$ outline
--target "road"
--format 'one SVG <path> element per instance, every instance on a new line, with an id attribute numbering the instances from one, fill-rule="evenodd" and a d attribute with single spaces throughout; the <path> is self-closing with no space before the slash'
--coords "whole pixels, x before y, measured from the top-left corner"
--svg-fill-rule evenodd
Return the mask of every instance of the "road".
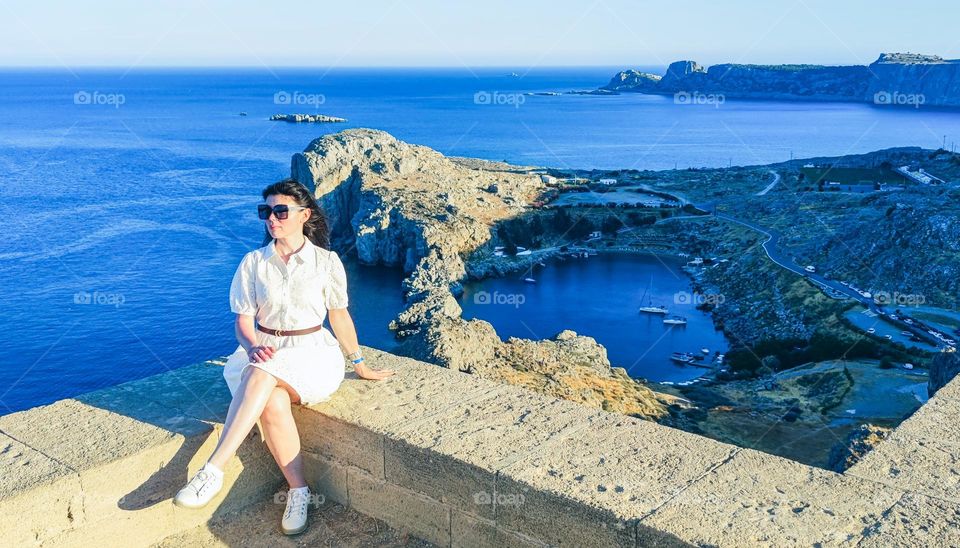
<path id="1" fill-rule="evenodd" d="M 768 258 L 778 266 L 805 277 L 815 284 L 824 289 L 830 289 L 847 296 L 859 302 L 868 309 L 879 315 L 883 320 L 896 326 L 903 330 L 907 330 L 935 346 L 943 344 L 915 325 L 904 323 L 902 319 L 894 320 L 889 317 L 890 313 L 885 310 L 883 306 L 879 305 L 871 298 L 865 297 L 855 290 L 836 281 L 827 279 L 819 274 L 808 272 L 781 253 L 778 248 L 778 242 L 780 235 L 776 230 L 768 229 L 752 223 L 740 220 L 725 214 L 714 212 L 716 217 L 744 226 L 765 235 L 767 239 L 762 246 Z"/>
<path id="2" fill-rule="evenodd" d="M 877 307 L 872 299 L 864 297 L 856 291 L 833 280 L 829 280 L 818 274 L 808 272 L 780 252 L 778 245 L 780 234 L 775 230 L 762 227 L 753 223 L 743 221 L 722 213 L 714 213 L 716 217 L 739 224 L 767 236 L 767 240 L 762 245 L 767 257 L 776 264 L 799 275 L 806 277 L 812 282 L 824 288 L 829 288 L 856 300 L 876 311 Z"/>
<path id="3" fill-rule="evenodd" d="M 773 181 L 766 187 L 755 195 L 759 196 L 764 196 L 778 184 L 781 178 L 778 172 L 774 171 L 775 170 L 770 170 L 770 172 L 774 177 Z"/>

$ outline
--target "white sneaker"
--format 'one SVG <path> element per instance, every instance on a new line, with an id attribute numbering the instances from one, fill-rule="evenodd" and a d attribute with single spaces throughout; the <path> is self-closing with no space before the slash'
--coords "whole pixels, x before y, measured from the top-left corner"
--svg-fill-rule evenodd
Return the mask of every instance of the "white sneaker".
<path id="1" fill-rule="evenodd" d="M 222 472 L 218 475 L 215 470 L 209 469 L 209 464 L 201 468 L 188 484 L 181 489 L 173 499 L 174 504 L 181 507 L 194 509 L 203 507 L 220 491 L 223 485 L 223 477 Z"/>
<path id="2" fill-rule="evenodd" d="M 290 489 L 287 494 L 286 508 L 281 523 L 282 532 L 287 535 L 295 535 L 304 531 L 307 527 L 307 521 L 308 509 L 311 498 L 309 490 L 302 491 Z"/>

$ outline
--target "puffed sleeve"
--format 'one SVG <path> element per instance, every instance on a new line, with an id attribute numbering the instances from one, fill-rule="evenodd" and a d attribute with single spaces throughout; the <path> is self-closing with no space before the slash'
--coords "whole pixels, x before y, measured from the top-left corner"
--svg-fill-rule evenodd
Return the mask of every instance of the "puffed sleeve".
<path id="1" fill-rule="evenodd" d="M 324 289 L 324 301 L 326 309 L 333 309 L 346 308 L 348 305 L 347 280 L 345 270 L 341 260 L 336 252 L 330 251 L 329 260 L 330 264 L 329 277 L 326 285 Z"/>
<path id="2" fill-rule="evenodd" d="M 256 315 L 257 310 L 256 289 L 255 264 L 253 252 L 246 254 L 235 272 L 230 289 L 229 298 L 231 311 L 237 314 L 248 315 Z"/>

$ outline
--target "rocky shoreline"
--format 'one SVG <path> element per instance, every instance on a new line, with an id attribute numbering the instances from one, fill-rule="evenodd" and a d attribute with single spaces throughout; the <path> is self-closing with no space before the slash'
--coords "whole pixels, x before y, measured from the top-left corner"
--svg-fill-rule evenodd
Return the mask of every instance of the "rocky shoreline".
<path id="1" fill-rule="evenodd" d="M 761 224 L 770 222 L 764 217 L 790 189 L 755 195 L 768 185 L 774 168 L 791 188 L 800 184 L 797 173 L 804 162 L 711 170 L 676 170 L 664 172 L 557 170 L 446 156 L 428 148 L 404 143 L 379 130 L 354 129 L 318 138 L 291 160 L 291 175 L 311 189 L 330 218 L 332 246 L 342 253 L 355 253 L 362 263 L 401 266 L 407 275 L 402 284 L 406 305 L 389 326 L 400 342 L 399 354 L 611 411 L 654 420 L 727 441 L 736 440 L 741 432 L 762 433 L 776 426 L 778 434 L 767 437 L 770 451 L 803 461 L 825 463 L 832 438 L 809 419 L 779 426 L 781 413 L 763 413 L 764 406 L 814 417 L 816 408 L 832 408 L 796 388 L 799 405 L 760 394 L 753 387 L 766 387 L 764 377 L 742 368 L 754 345 L 769 341 L 760 352 L 764 367 L 781 370 L 769 340 L 797 345 L 804 353 L 816 334 L 818 344 L 839 344 L 864 337 L 841 319 L 850 302 L 833 299 L 807 279 L 768 260 L 760 246 L 764 238 L 761 232 L 692 206 L 696 203 L 714 211 L 721 200 L 725 210 Z M 519 272 L 557 255 L 588 249 L 593 252 L 628 251 L 704 257 L 704 262 L 684 267 L 696 293 L 725 296 L 726 305 L 704 307 L 732 344 L 723 365 L 690 386 L 651 385 L 611 365 L 602 344 L 567 329 L 546 340 L 501 339 L 490 322 L 464 319 L 457 298 L 463 294 L 463 282 Z M 888 153 L 897 161 L 920 158 L 938 172 L 952 178 L 954 159 L 920 149 L 878 152 L 853 162 L 855 166 Z M 630 193 L 648 189 L 676 199 L 670 204 L 633 203 Z M 892 348 L 881 339 L 882 353 L 925 367 L 926 359 Z M 818 441 L 807 450 L 790 444 L 797 431 L 806 429 Z M 864 201 L 901 200 L 910 195 L 905 191 L 896 196 L 866 195 Z M 499 243 L 527 247 L 521 254 L 496 249 Z M 942 191 L 918 188 L 914 191 L 927 199 Z M 871 379 L 876 359 L 858 370 Z M 800 221 L 780 219 L 784 233 Z M 736 398 L 735 413 L 728 413 L 725 399 Z M 620 184 L 607 187 L 600 181 L 615 176 Z M 860 210 L 844 207 L 836 210 L 835 217 Z M 840 401 L 844 394 L 823 394 L 829 401 Z M 805 264 L 824 264 L 823 259 L 806 259 Z M 829 357 L 810 358 L 813 367 Z M 602 228 L 603 237 L 585 236 Z M 896 425 L 889 417 L 877 424 Z M 823 341 L 825 331 L 837 341 Z M 624 211 L 610 219 L 612 208 Z"/>
<path id="2" fill-rule="evenodd" d="M 612 411 L 649 419 L 663 418 L 675 397 L 654 392 L 644 383 L 630 377 L 623 368 L 611 367 L 605 348 L 593 339 L 567 330 L 548 340 L 537 341 L 515 338 L 502 341 L 488 321 L 463 319 L 455 294 L 462 281 L 472 276 L 493 275 L 496 270 L 471 270 L 468 256 L 491 241 L 496 223 L 521 215 L 550 190 L 533 168 L 473 159 L 448 158 L 426 147 L 404 143 L 381 131 L 356 128 L 317 139 L 292 159 L 291 175 L 312 190 L 331 220 L 331 245 L 342 251 L 355 251 L 361 263 L 401 266 L 408 275 L 402 284 L 407 306 L 390 325 L 400 341 L 398 353 L 449 368 L 526 387 L 551 395 Z"/>

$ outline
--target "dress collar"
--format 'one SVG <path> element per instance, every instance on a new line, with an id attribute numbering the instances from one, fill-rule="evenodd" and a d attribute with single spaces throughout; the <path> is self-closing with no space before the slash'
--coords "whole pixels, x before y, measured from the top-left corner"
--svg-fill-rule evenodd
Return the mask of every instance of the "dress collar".
<path id="1" fill-rule="evenodd" d="M 297 260 L 299 264 L 311 261 L 315 261 L 316 250 L 316 246 L 311 242 L 309 238 L 305 236 L 305 241 L 300 250 L 291 255 L 291 259 Z M 277 260 L 282 262 L 275 248 L 276 244 L 276 239 L 273 239 L 270 244 L 266 247 L 264 254 L 265 259 L 269 260 L 275 255 L 277 256 Z"/>

